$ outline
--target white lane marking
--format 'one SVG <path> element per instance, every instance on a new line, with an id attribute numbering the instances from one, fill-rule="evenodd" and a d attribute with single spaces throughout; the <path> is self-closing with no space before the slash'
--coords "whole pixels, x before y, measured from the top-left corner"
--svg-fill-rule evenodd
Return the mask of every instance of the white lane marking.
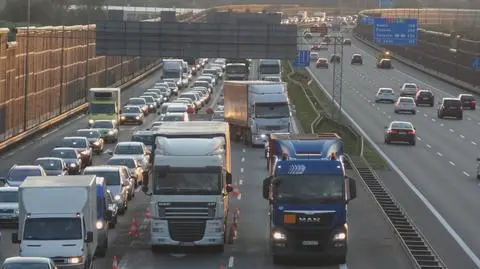
<path id="1" fill-rule="evenodd" d="M 241 178 L 239 181 L 239 185 L 243 185 L 243 180 Z"/>
<path id="2" fill-rule="evenodd" d="M 420 113 L 420 110 L 416 110 L 417 113 Z"/>
<path id="3" fill-rule="evenodd" d="M 431 120 L 432 122 L 436 122 L 436 119 L 432 118 Z"/>
<path id="4" fill-rule="evenodd" d="M 241 159 L 241 162 L 245 162 L 245 158 L 243 156 Z"/>
<path id="5" fill-rule="evenodd" d="M 470 173 L 469 175 L 468 173 L 464 171 L 462 172 L 465 176 L 470 177 Z M 479 267 L 480 267 L 480 266 L 479 265 Z"/>
<path id="6" fill-rule="evenodd" d="M 442 123 L 439 125 L 442 127 L 444 127 L 444 124 Z"/>
<path id="7" fill-rule="evenodd" d="M 473 141 L 470 142 L 474 145 L 477 145 L 477 143 Z"/>
<path id="8" fill-rule="evenodd" d="M 417 140 L 421 141 L 422 140 L 421 137 L 417 137 Z"/>
<path id="9" fill-rule="evenodd" d="M 471 120 L 471 118 L 469 117 L 467 117 L 467 120 Z"/>
<path id="10" fill-rule="evenodd" d="M 464 135 L 460 135 L 459 134 L 460 138 L 465 139 L 465 136 Z"/>
<path id="11" fill-rule="evenodd" d="M 242 152 L 245 153 L 246 151 L 246 149 L 242 149 Z"/>
<path id="12" fill-rule="evenodd" d="M 21 150 L 25 149 L 27 145 L 24 145 L 19 148 Z"/>
<path id="13" fill-rule="evenodd" d="M 242 194 L 240 192 L 238 196 L 237 195 L 237 200 L 241 200 Z"/>
<path id="14" fill-rule="evenodd" d="M 230 255 L 228 263 L 228 267 L 231 268 L 234 266 L 234 258 L 235 257 L 231 256 Z"/>
<path id="15" fill-rule="evenodd" d="M 437 155 L 441 157 L 443 156 L 443 154 L 439 152 L 436 152 Z"/>
<path id="16" fill-rule="evenodd" d="M 428 115 L 426 114 L 424 114 L 424 117 L 428 117 Z"/>
<path id="17" fill-rule="evenodd" d="M 453 166 L 455 166 L 455 163 L 451 161 L 448 162 Z"/>
<path id="18" fill-rule="evenodd" d="M 448 130 L 452 133 L 456 132 L 452 129 L 450 129 Z"/>
<path id="19" fill-rule="evenodd" d="M 244 168 L 240 168 L 240 172 L 243 173 L 244 173 Z"/>
<path id="20" fill-rule="evenodd" d="M 41 138 L 44 138 L 55 132 L 59 130 L 59 128 L 55 128 L 55 129 L 49 132 L 42 135 Z"/>
<path id="21" fill-rule="evenodd" d="M 466 254 L 479 269 L 480 267 L 480 259 L 446 220 L 438 211 L 433 205 L 408 178 L 394 162 L 375 142 L 347 112 L 342 108 L 341 111 L 360 133 L 364 137 L 365 137 L 370 144 L 399 176 L 412 191 L 424 204 L 429 210 L 437 219 L 440 223 L 447 231 Z M 325 89 L 327 89 L 318 79 L 315 75 L 309 68 L 306 69 L 322 90 L 331 101 L 332 97 L 331 94 Z M 335 104 L 338 108 L 338 104 L 336 101 Z"/>
<path id="22" fill-rule="evenodd" d="M 426 145 L 427 148 L 431 148 L 431 145 L 427 144 Z"/>

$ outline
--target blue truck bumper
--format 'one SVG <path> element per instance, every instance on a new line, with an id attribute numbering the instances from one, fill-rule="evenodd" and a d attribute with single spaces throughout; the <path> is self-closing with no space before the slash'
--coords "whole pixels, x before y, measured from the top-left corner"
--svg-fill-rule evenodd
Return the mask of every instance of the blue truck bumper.
<path id="1" fill-rule="evenodd" d="M 347 246 L 346 241 L 342 242 L 333 242 L 322 245 L 316 246 L 303 246 L 287 241 L 281 242 L 271 242 L 271 249 L 272 255 L 284 258 L 306 258 L 325 259 L 342 260 L 346 256 L 347 250 Z"/>

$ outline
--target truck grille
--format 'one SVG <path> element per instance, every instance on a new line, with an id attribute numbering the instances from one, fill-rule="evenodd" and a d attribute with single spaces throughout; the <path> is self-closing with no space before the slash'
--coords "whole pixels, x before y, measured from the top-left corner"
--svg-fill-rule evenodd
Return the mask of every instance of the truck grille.
<path id="1" fill-rule="evenodd" d="M 327 213 L 322 213 L 309 215 L 307 214 L 297 214 L 297 224 L 295 225 L 302 226 L 310 226 L 310 227 L 314 226 L 319 228 L 322 227 L 326 227 L 328 228 L 332 226 L 335 215 L 335 212 L 331 212 Z"/>
<path id="2" fill-rule="evenodd" d="M 14 213 L 14 210 L 12 209 L 0 209 L 0 214 L 10 214 Z"/>
<path id="3" fill-rule="evenodd" d="M 206 221 L 202 220 L 169 220 L 168 225 L 171 239 L 176 241 L 183 242 L 192 242 L 197 241 L 202 239 L 205 231 Z"/>
<path id="4" fill-rule="evenodd" d="M 160 203 L 158 204 L 159 216 L 160 218 L 173 219 L 204 219 L 213 218 L 215 215 L 215 203 L 206 203 L 184 202 L 177 202 L 173 203 L 169 203 L 165 204 Z"/>

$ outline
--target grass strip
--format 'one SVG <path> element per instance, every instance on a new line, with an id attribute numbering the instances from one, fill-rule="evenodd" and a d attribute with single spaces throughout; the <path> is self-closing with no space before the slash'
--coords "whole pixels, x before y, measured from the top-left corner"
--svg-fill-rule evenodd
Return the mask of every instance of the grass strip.
<path id="1" fill-rule="evenodd" d="M 309 96 L 317 111 L 330 115 L 332 111 L 332 102 L 325 94 L 323 90 L 313 81 L 309 83 L 312 80 L 310 75 L 304 68 L 293 70 L 289 61 L 283 61 L 282 66 L 283 70 L 282 75 L 282 79 L 288 83 L 288 94 L 290 99 L 295 106 L 297 118 L 306 132 L 309 132 L 311 123 L 316 119 L 317 115 L 304 92 L 298 85 L 292 82 L 293 79 L 301 84 L 305 89 L 308 96 Z M 353 156 L 360 154 L 361 144 L 361 138 L 346 125 L 339 122 L 335 121 L 328 117 L 324 117 L 316 127 L 314 132 L 334 132 L 340 135 L 344 143 L 345 152 Z M 364 140 L 364 157 L 369 164 L 375 169 L 379 170 L 387 167 L 385 162 L 368 143 Z M 287 76 L 294 72 L 290 77 Z"/>

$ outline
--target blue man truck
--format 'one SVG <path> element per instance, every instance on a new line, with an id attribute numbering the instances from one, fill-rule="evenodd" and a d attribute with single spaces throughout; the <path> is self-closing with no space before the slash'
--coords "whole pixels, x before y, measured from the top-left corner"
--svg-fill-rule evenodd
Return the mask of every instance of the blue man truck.
<path id="1" fill-rule="evenodd" d="M 279 158 L 275 158 L 269 176 L 263 182 L 263 197 L 269 201 L 270 235 L 270 248 L 274 263 L 280 263 L 286 259 L 294 257 L 310 257 L 326 259 L 342 265 L 346 261 L 348 236 L 347 213 L 347 203 L 356 197 L 356 181 L 346 176 L 342 159 L 343 149 L 343 144 L 336 134 L 321 134 L 326 137 L 314 139 L 312 135 L 300 136 L 292 136 L 282 135 L 283 140 L 278 137 L 272 137 L 278 148 L 273 148 L 282 153 Z"/>

